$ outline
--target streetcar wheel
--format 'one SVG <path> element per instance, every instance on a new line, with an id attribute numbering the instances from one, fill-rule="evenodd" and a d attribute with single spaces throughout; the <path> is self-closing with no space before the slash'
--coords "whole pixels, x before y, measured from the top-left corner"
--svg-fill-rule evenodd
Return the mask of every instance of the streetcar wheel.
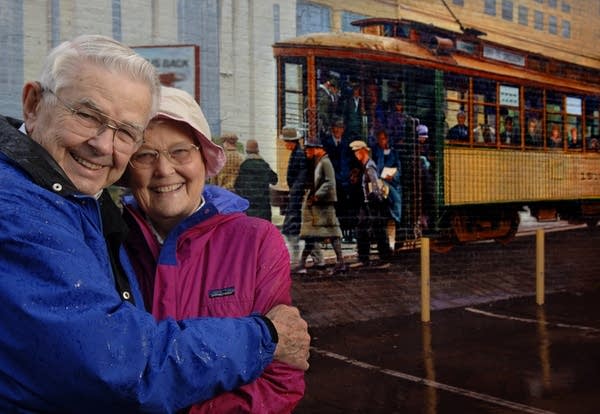
<path id="1" fill-rule="evenodd" d="M 520 218 L 518 212 L 514 211 L 511 216 L 510 221 L 510 227 L 506 234 L 502 236 L 495 238 L 495 241 L 503 245 L 506 245 L 514 239 L 517 233 L 519 226 L 520 222 Z"/>

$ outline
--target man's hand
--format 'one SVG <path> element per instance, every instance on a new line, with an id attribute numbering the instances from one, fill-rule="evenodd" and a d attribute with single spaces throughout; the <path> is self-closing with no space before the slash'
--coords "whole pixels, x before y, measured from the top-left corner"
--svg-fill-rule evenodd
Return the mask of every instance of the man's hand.
<path id="1" fill-rule="evenodd" d="M 308 360 L 309 354 L 310 340 L 307 323 L 301 317 L 297 308 L 285 305 L 277 305 L 268 312 L 265 316 L 271 320 L 276 328 L 279 339 L 277 345 L 274 355 L 274 359 L 288 364 L 292 366 L 306 371 L 309 367 Z"/>

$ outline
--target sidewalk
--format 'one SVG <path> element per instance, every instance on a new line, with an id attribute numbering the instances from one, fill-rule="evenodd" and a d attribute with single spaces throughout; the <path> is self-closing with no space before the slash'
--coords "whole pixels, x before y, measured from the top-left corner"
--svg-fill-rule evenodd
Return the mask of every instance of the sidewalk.
<path id="1" fill-rule="evenodd" d="M 361 268 L 349 270 L 346 274 L 332 277 L 326 271 L 310 270 L 307 275 L 292 275 L 292 295 L 294 302 L 312 327 L 321 327 L 402 315 L 421 314 L 421 280 L 420 249 L 403 251 L 391 260 L 391 266 L 386 269 Z M 517 238 L 506 247 L 495 243 L 479 243 L 460 246 L 445 254 L 431 253 L 431 311 L 477 304 L 517 297 L 531 296 L 535 300 L 535 236 L 529 235 Z M 600 241 L 600 232 L 591 233 L 586 229 L 577 229 L 572 231 L 548 233 L 546 239 L 546 266 L 545 273 L 546 293 L 561 291 L 578 291 L 600 285 L 600 270 L 595 247 Z M 344 245 L 344 252 L 350 263 L 356 260 L 352 245 Z M 332 258 L 330 250 L 326 250 L 326 255 Z"/>

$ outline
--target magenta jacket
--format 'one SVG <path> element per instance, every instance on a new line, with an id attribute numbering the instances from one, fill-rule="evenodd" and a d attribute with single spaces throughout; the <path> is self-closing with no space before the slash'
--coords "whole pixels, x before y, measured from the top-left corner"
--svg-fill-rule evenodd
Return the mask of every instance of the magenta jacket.
<path id="1" fill-rule="evenodd" d="M 176 320 L 202 316 L 219 317 L 243 317 L 255 312 L 265 314 L 275 304 L 291 304 L 291 286 L 289 254 L 280 232 L 273 224 L 265 220 L 246 216 L 247 201 L 232 193 L 214 186 L 207 185 L 203 194 L 206 201 L 204 206 L 173 229 L 161 248 L 132 197 L 126 197 L 124 216 L 131 230 L 125 247 L 136 271 L 147 308 L 159 320 L 170 317 Z M 304 372 L 274 361 L 257 380 L 234 391 L 222 394 L 210 400 L 192 407 L 190 413 L 290 413 L 305 393 Z"/>

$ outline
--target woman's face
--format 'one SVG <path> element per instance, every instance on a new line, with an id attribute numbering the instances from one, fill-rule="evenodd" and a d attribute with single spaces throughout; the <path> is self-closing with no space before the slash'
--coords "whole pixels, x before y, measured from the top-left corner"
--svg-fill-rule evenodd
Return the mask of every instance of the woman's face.
<path id="1" fill-rule="evenodd" d="M 205 181 L 206 171 L 201 151 L 193 149 L 190 153 L 189 161 L 183 164 L 172 161 L 167 152 L 176 149 L 189 149 L 194 142 L 192 129 L 184 124 L 170 120 L 155 120 L 150 123 L 144 135 L 144 143 L 136 154 L 151 150 L 155 150 L 161 153 L 154 163 L 143 168 L 128 166 L 128 184 L 140 207 L 160 229 L 169 230 L 196 210 L 199 205 Z"/>

